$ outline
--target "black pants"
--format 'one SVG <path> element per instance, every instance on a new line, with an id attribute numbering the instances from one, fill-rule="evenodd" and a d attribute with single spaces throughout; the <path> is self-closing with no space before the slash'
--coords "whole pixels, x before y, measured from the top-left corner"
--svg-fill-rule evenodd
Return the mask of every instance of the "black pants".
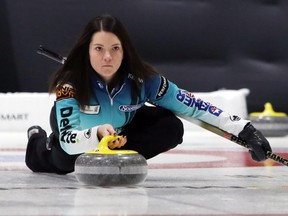
<path id="1" fill-rule="evenodd" d="M 182 139 L 184 131 L 182 122 L 170 111 L 159 107 L 147 107 L 145 106 L 138 110 L 130 125 L 125 126 L 120 135 L 127 135 L 127 143 L 120 149 L 127 149 L 136 151 L 147 159 L 151 158 L 159 154 L 175 147 L 182 142 Z M 58 129 L 56 121 L 55 107 L 51 109 L 50 122 L 53 133 L 49 136 L 48 143 L 51 147 L 51 150 L 47 150 L 46 146 L 47 144 L 47 136 L 45 130 L 41 133 L 32 135 L 28 143 L 26 153 L 26 164 L 33 172 L 51 172 L 61 174 L 69 173 L 74 171 L 75 161 L 79 155 L 68 155 L 61 147 L 58 140 Z"/>

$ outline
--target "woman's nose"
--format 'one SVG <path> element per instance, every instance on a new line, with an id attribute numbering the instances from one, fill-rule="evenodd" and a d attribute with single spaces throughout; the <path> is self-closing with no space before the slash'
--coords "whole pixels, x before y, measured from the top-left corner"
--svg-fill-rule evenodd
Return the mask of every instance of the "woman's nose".
<path id="1" fill-rule="evenodd" d="M 106 51 L 104 54 L 104 59 L 105 61 L 109 61 L 113 58 L 112 57 L 109 51 Z"/>

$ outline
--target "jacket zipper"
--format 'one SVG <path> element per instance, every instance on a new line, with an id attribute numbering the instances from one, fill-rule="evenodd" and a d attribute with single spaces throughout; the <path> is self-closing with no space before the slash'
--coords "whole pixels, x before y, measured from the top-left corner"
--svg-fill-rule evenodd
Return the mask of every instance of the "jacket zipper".
<path id="1" fill-rule="evenodd" d="M 123 88 L 125 84 L 126 83 L 123 83 L 119 90 L 118 90 L 112 97 L 108 89 L 108 85 L 106 83 L 106 91 L 110 100 L 111 110 L 110 116 L 112 124 L 113 126 L 114 113 L 113 115 L 114 111 L 113 113 L 113 107 L 114 103 L 113 100 L 118 93 L 121 92 L 121 91 Z"/>

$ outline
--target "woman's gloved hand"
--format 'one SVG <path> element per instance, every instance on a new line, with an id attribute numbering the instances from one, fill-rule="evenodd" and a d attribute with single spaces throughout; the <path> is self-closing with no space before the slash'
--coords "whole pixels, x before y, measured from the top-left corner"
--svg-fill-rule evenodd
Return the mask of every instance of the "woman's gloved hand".
<path id="1" fill-rule="evenodd" d="M 250 153 L 253 160 L 258 161 L 262 161 L 267 159 L 267 151 L 273 152 L 272 151 L 272 150 L 269 143 L 262 133 L 256 129 L 254 127 L 250 122 L 248 125 L 246 125 L 244 129 L 239 133 L 239 137 L 247 142 L 247 145 L 252 149 L 248 151 Z"/>
<path id="2" fill-rule="evenodd" d="M 115 130 L 112 125 L 108 124 L 104 124 L 99 126 L 97 132 L 97 136 L 99 141 L 105 136 L 112 135 L 116 136 L 117 135 Z M 111 141 L 108 143 L 108 147 L 111 149 L 119 148 L 123 147 L 126 143 L 127 141 L 127 137 L 125 136 L 121 136 L 121 137 L 113 141 Z"/>

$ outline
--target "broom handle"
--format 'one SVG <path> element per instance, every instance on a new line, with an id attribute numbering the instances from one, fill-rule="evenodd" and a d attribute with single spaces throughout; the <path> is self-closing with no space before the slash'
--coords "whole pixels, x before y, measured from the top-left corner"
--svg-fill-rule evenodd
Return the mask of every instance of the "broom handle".
<path id="1" fill-rule="evenodd" d="M 185 117 L 187 116 L 179 116 L 179 117 L 184 119 L 201 127 L 211 132 L 229 140 L 248 149 L 250 149 L 250 148 L 245 141 L 238 137 L 234 135 L 220 129 L 219 128 L 209 124 L 200 120 L 189 118 Z M 275 161 L 283 165 L 288 166 L 288 160 L 270 151 L 267 151 L 266 157 Z"/>

